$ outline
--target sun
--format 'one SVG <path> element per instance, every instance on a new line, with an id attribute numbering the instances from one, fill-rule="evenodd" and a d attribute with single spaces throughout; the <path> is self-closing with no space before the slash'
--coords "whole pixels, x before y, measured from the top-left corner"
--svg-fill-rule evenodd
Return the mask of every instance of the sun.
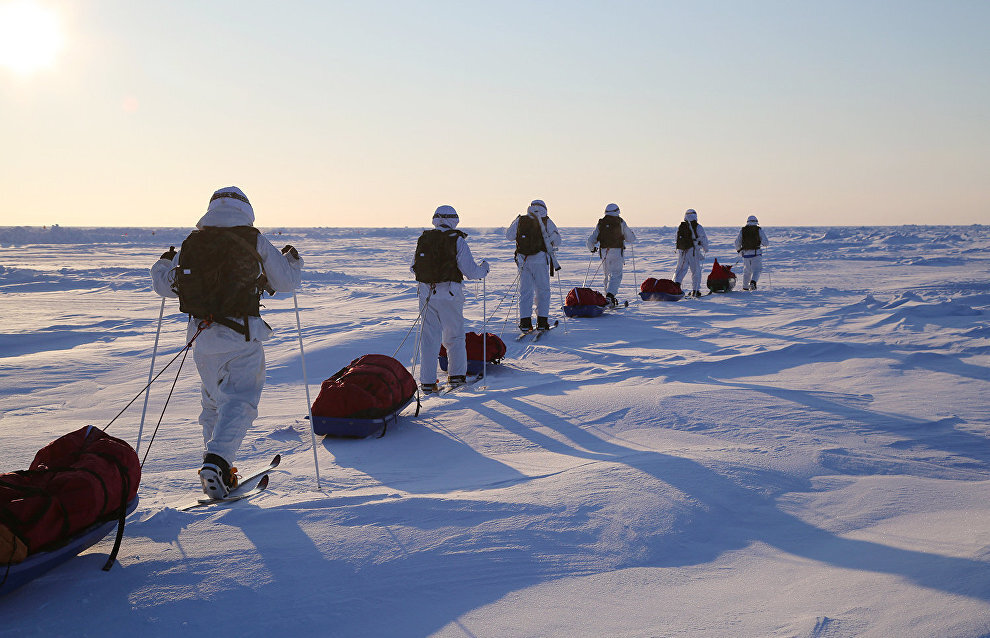
<path id="1" fill-rule="evenodd" d="M 0 1 L 0 66 L 19 74 L 29 74 L 53 65 L 62 44 L 59 20 L 54 11 L 29 0 Z"/>

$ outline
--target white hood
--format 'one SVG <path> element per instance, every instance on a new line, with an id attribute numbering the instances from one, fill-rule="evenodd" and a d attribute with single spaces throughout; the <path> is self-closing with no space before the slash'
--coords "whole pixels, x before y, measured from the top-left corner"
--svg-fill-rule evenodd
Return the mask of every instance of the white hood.
<path id="1" fill-rule="evenodd" d="M 531 203 L 527 210 L 527 213 L 532 213 L 536 215 L 541 218 L 548 216 L 548 210 L 546 205 L 544 201 L 539 199 L 534 199 Z"/>
<path id="2" fill-rule="evenodd" d="M 452 206 L 446 205 L 441 205 L 436 210 L 432 220 L 434 227 L 438 229 L 442 227 L 453 229 L 459 224 L 459 217 L 457 212 Z"/>
<path id="3" fill-rule="evenodd" d="M 208 206 L 208 210 L 196 224 L 197 228 L 201 229 L 207 226 L 218 227 L 253 226 L 255 219 L 253 208 L 245 194 L 238 187 L 227 187 L 217 190 L 212 196 Z"/>
<path id="4" fill-rule="evenodd" d="M 611 203 L 605 209 L 605 215 L 610 216 L 620 216 L 620 209 L 618 205 Z"/>

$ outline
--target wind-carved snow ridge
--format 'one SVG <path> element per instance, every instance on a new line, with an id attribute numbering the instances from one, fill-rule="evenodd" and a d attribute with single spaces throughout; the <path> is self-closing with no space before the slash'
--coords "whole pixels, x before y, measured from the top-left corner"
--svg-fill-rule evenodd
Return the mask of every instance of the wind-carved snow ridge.
<path id="1" fill-rule="evenodd" d="M 562 228 L 561 277 L 553 282 L 551 316 L 562 324 L 538 342 L 516 341 L 513 248 L 500 228 L 467 228 L 472 254 L 493 264 L 485 285 L 465 281 L 465 330 L 501 333 L 509 351 L 480 386 L 408 407 L 382 440 L 316 439 L 322 486 L 317 489 L 296 320 L 297 302 L 311 401 L 325 380 L 363 353 L 391 354 L 411 368 L 418 336 L 416 288 L 409 269 L 420 228 L 261 228 L 277 247 L 293 243 L 306 260 L 303 285 L 297 293 L 264 297 L 262 314 L 276 332 L 266 346 L 266 388 L 235 464 L 246 472 L 282 455 L 267 492 L 230 506 L 178 512 L 199 490 L 201 392 L 193 360 L 171 367 L 151 389 L 141 445 L 146 453 L 138 508 L 128 521 L 117 568 L 100 572 L 111 538 L 19 590 L 0 595 L 1 635 L 95 635 L 107 632 L 172 635 L 176 632 L 366 636 L 990 636 L 990 420 L 986 397 L 990 395 L 990 227 L 766 227 L 770 239 L 758 288 L 678 302 L 641 302 L 638 285 L 649 276 L 670 278 L 675 268 L 674 227 L 642 228 L 629 216 L 639 240 L 627 252 L 620 297 L 631 305 L 591 319 L 563 320 L 560 304 L 570 287 L 603 288 L 599 259 L 583 246 L 591 228 Z M 26 468 L 42 444 L 86 424 L 102 427 L 146 384 L 157 334 L 156 372 L 185 346 L 187 320 L 174 299 L 163 301 L 151 292 L 147 271 L 169 245 L 180 245 L 189 229 L 82 229 L 0 228 L 0 425 L 4 436 L 0 473 Z M 705 272 L 715 258 L 742 271 L 732 243 L 739 229 L 714 227 Z M 143 401 L 138 400 L 107 431 L 136 444 Z"/>

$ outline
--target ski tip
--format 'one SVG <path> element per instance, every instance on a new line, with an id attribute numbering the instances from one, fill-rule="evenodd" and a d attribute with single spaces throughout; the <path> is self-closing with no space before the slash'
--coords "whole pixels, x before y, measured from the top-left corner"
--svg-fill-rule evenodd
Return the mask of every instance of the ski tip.
<path id="1" fill-rule="evenodd" d="M 270 464 L 273 468 L 279 465 L 281 460 L 281 454 L 276 454 L 273 458 Z"/>
<path id="2" fill-rule="evenodd" d="M 267 488 L 269 482 L 270 476 L 269 474 L 264 474 L 257 484 L 256 489 L 262 490 Z"/>

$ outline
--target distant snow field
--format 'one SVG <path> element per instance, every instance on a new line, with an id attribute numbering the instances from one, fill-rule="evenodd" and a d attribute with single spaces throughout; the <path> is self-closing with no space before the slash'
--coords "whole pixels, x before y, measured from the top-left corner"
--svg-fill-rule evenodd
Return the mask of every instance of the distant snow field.
<path id="1" fill-rule="evenodd" d="M 260 409 L 236 462 L 245 471 L 283 454 L 268 491 L 248 501 L 180 513 L 176 507 L 196 496 L 201 448 L 198 377 L 189 359 L 156 431 L 177 363 L 152 388 L 139 453 L 146 456 L 137 510 L 129 517 L 118 566 L 101 572 L 113 536 L 37 580 L 0 597 L 0 637 L 49 636 L 609 636 L 990 637 L 990 226 L 766 228 L 771 243 L 758 289 L 677 302 L 643 302 L 636 293 L 645 277 L 671 277 L 675 261 L 672 228 L 641 228 L 630 222 L 641 240 L 628 252 L 622 294 L 631 305 L 596 318 L 563 320 L 561 298 L 574 285 L 602 289 L 598 260 L 583 248 L 589 229 L 564 229 L 561 279 L 553 283 L 556 329 L 538 342 L 516 341 L 512 249 L 499 229 L 467 229 L 474 256 L 493 263 L 488 281 L 467 283 L 466 330 L 481 330 L 484 306 L 509 347 L 503 364 L 490 369 L 485 387 L 424 399 L 418 418 L 411 405 L 383 439 L 316 440 L 322 486 L 317 487 L 292 295 L 264 299 L 263 315 L 277 332 L 267 345 L 268 377 Z M 148 269 L 169 245 L 179 245 L 188 229 L 88 229 L 0 227 L 0 473 L 26 468 L 41 445 L 83 425 L 105 426 L 146 384 L 161 301 L 151 290 Z M 305 259 L 304 283 L 297 295 L 311 397 L 325 379 L 359 355 L 382 352 L 411 365 L 417 302 L 409 266 L 419 229 L 263 229 L 274 245 L 294 244 Z M 156 369 L 182 349 L 186 319 L 167 301 Z M 736 228 L 708 228 L 712 257 L 731 266 Z M 142 401 L 138 400 L 107 431 L 136 445 Z"/>

